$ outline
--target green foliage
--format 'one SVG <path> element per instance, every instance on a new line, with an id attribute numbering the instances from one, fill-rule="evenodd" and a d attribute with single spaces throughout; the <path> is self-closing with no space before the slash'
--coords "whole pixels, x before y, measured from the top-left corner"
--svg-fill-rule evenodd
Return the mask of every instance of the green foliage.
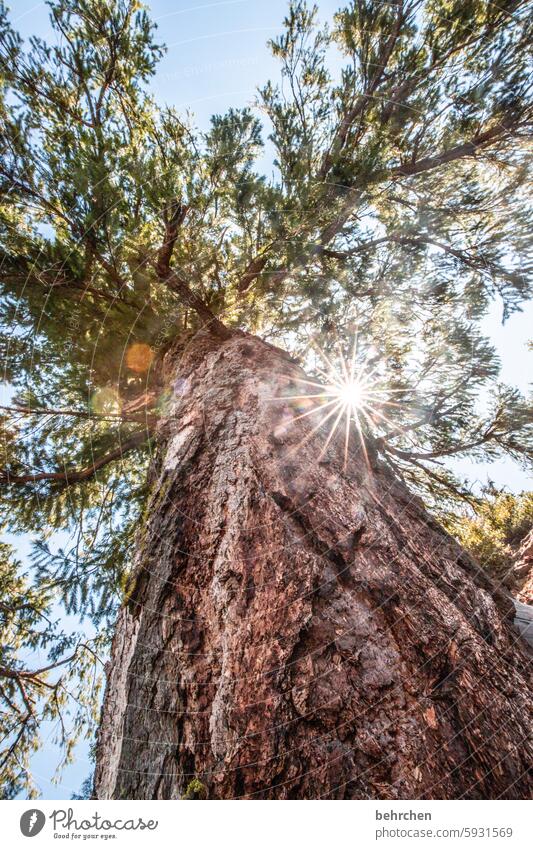
<path id="1" fill-rule="evenodd" d="M 167 346 L 214 318 L 285 346 L 313 370 L 310 342 L 327 352 L 349 351 L 357 334 L 359 359 L 386 399 L 364 426 L 379 455 L 431 504 L 441 507 L 472 499 L 468 484 L 451 473 L 446 458 L 463 456 L 485 461 L 507 456 L 525 465 L 531 452 L 533 414 L 521 393 L 500 383 L 498 357 L 479 326 L 496 298 L 506 319 L 530 294 L 530 211 L 527 194 L 530 165 L 525 147 L 533 125 L 529 59 L 533 19 L 530 2 L 474 0 L 351 0 L 323 27 L 316 8 L 298 0 L 289 4 L 282 34 L 268 45 L 280 64 L 279 78 L 262 86 L 254 109 L 231 109 L 203 131 L 150 96 L 150 81 L 163 50 L 145 8 L 136 0 L 49 0 L 54 46 L 35 38 L 25 45 L 10 25 L 8 9 L 0 2 L 0 352 L 13 399 L 2 409 L 2 505 L 10 531 L 35 537 L 32 569 L 19 587 L 22 567 L 11 560 L 0 599 L 9 607 L 14 597 L 31 597 L 31 629 L 56 604 L 92 621 L 103 637 L 127 586 L 136 528 L 142 522 L 147 466 L 155 423 L 168 401 L 160 369 Z M 32 743 L 26 730 L 4 764 L 9 794 L 22 786 Z M 38 631 L 56 660 L 73 653 L 51 623 Z M 38 718 L 12 702 L 12 729 L 37 727 Z M 60 676 L 85 675 L 79 648 Z M 274 160 L 274 176 L 268 180 L 257 163 L 265 153 Z M 15 653 L 8 668 L 32 671 L 31 661 Z M 17 674 L 7 696 L 22 699 Z M 266 140 L 259 115 L 270 129 Z"/>
<path id="2" fill-rule="evenodd" d="M 198 779 L 194 778 L 189 783 L 181 799 L 184 800 L 204 800 L 208 798 L 208 794 L 206 786 Z"/>
<path id="3" fill-rule="evenodd" d="M 533 527 L 533 492 L 524 492 L 518 495 L 495 491 L 488 494 L 479 504 L 474 514 L 458 515 L 450 517 L 447 523 L 450 530 L 479 563 L 491 573 L 496 580 L 508 582 L 513 567 L 516 563 L 517 553 L 522 542 Z"/>
<path id="4" fill-rule="evenodd" d="M 5 544 L 0 544 L 0 797 L 8 800 L 23 791 L 30 797 L 36 795 L 37 789 L 32 777 L 30 766 L 31 755 L 40 747 L 40 726 L 49 722 L 54 740 L 63 747 L 64 755 L 58 770 L 72 759 L 73 750 L 80 737 L 89 737 L 93 733 L 98 716 L 98 698 L 102 680 L 102 663 L 97 655 L 105 643 L 105 635 L 89 640 L 76 634 L 66 634 L 53 619 L 54 589 L 44 581 L 34 585 L 22 572 L 21 564 L 14 558 L 12 549 Z"/>
<path id="5" fill-rule="evenodd" d="M 93 775 L 91 774 L 84 780 L 78 793 L 75 793 L 71 796 L 72 800 L 88 800 L 92 798 L 93 786 Z"/>

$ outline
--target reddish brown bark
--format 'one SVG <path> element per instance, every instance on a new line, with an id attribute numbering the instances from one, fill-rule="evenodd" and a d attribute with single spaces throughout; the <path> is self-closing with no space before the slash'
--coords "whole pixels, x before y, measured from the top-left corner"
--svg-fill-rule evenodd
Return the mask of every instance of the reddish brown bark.
<path id="1" fill-rule="evenodd" d="M 223 341 L 200 333 L 180 355 L 167 356 L 173 403 L 160 427 L 158 452 L 152 467 L 153 491 L 140 541 L 133 590 L 119 617 L 100 732 L 95 787 L 98 798 L 179 798 L 196 778 L 211 798 L 525 798 L 530 792 L 531 745 L 526 674 L 530 656 L 511 624 L 512 604 L 424 511 L 423 505 L 370 454 L 371 471 L 354 437 L 346 472 L 343 468 L 343 436 L 332 440 L 322 461 L 317 461 L 326 433 L 311 435 L 315 416 L 295 420 L 287 405 L 271 399 L 290 391 L 291 380 L 304 374 L 286 355 L 254 338 L 239 335 Z"/>

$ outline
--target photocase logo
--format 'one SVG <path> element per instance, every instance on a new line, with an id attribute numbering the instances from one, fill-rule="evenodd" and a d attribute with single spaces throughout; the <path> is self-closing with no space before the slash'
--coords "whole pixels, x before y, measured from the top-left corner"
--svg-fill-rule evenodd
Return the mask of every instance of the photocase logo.
<path id="1" fill-rule="evenodd" d="M 70 838 L 71 836 L 96 837 L 107 839 L 111 836 L 116 836 L 113 832 L 148 831 L 154 831 L 158 828 L 159 822 L 152 819 L 145 821 L 141 816 L 126 818 L 110 819 L 104 817 L 96 811 L 76 817 L 73 808 L 64 809 L 59 808 L 54 810 L 48 815 L 49 827 L 54 831 L 54 837 L 61 838 Z M 47 819 L 44 813 L 38 809 L 29 809 L 23 813 L 20 819 L 20 830 L 25 837 L 33 837 L 41 832 Z"/>
<path id="2" fill-rule="evenodd" d="M 23 835 L 27 837 L 33 837 L 40 833 L 44 826 L 46 821 L 46 817 L 42 811 L 38 809 L 32 809 L 24 812 L 20 819 L 20 829 Z"/>

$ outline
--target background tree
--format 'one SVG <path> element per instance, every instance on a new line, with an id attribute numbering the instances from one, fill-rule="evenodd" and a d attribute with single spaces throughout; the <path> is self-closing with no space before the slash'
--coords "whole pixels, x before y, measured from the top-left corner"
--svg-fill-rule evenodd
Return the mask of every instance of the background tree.
<path id="1" fill-rule="evenodd" d="M 494 490 L 488 492 L 486 498 L 481 501 L 475 514 L 454 515 L 451 519 L 450 530 L 467 550 L 494 576 L 497 581 L 505 584 L 516 594 L 520 591 L 529 574 L 519 567 L 520 552 L 524 542 L 533 529 L 533 492 L 524 492 L 516 496 L 509 493 Z"/>
<path id="2" fill-rule="evenodd" d="M 528 296 L 527 142 L 531 132 L 531 83 L 526 62 L 531 41 L 531 4 L 520 2 L 350 2 L 324 27 L 314 6 L 291 2 L 282 34 L 269 45 L 281 66 L 281 78 L 260 90 L 257 104 L 270 134 L 266 141 L 255 110 L 245 109 L 214 116 L 207 133 L 151 99 L 147 86 L 162 52 L 146 12 L 136 0 L 55 0 L 49 4 L 58 43 L 51 46 L 36 38 L 24 47 L 1 6 L 2 129 L 0 139 L 3 376 L 16 391 L 5 411 L 2 475 L 8 528 L 35 534 L 36 593 L 45 585 L 73 611 L 92 616 L 99 626 L 113 616 L 125 590 L 129 599 L 117 633 L 103 734 L 119 735 L 108 723 L 115 697 L 119 723 L 126 705 L 118 670 L 135 651 L 130 610 L 161 601 L 148 578 L 170 516 L 206 507 L 199 494 L 209 491 L 209 513 L 250 535 L 247 544 L 267 555 L 281 515 L 296 516 L 295 497 L 269 479 L 277 513 L 269 537 L 254 536 L 239 512 L 250 494 L 234 502 L 223 489 L 240 463 L 227 416 L 244 401 L 236 387 L 248 385 L 252 407 L 266 369 L 280 378 L 286 398 L 285 418 L 273 424 L 260 408 L 255 415 L 283 446 L 292 422 L 306 444 L 294 461 L 294 480 L 308 462 L 316 490 L 331 480 L 346 517 L 354 503 L 353 481 L 372 473 L 382 482 L 377 501 L 391 499 L 383 532 L 404 524 L 404 535 L 430 534 L 409 563 L 428 559 L 429 581 L 444 573 L 460 588 L 456 614 L 475 621 L 477 654 L 496 664 L 493 643 L 510 668 L 493 674 L 523 694 L 523 660 L 492 601 L 506 607 L 497 590 L 457 553 L 442 562 L 431 557 L 452 544 L 422 511 L 403 517 L 404 483 L 438 509 L 475 496 L 446 466 L 447 457 L 508 458 L 525 464 L 531 447 L 531 409 L 517 391 L 498 382 L 498 355 L 478 327 L 494 297 L 500 300 L 505 318 Z M 251 337 L 248 354 L 242 347 L 245 332 L 285 348 L 321 383 L 332 359 L 353 357 L 365 386 L 354 411 L 360 431 L 340 440 L 312 414 L 314 389 L 277 354 Z M 173 796 L 216 768 L 187 749 L 184 731 L 164 729 L 176 750 L 170 767 L 165 752 L 157 782 L 119 785 L 116 771 L 142 773 L 150 759 L 145 749 L 111 753 L 97 792 Z M 495 772 L 494 752 L 518 745 L 525 709 L 515 702 L 508 739 L 498 738 L 494 692 L 484 693 L 494 710 L 481 730 L 494 744 L 457 784 L 460 743 L 434 794 L 525 792 L 519 759 Z M 414 753 L 403 751 L 397 788 L 383 766 L 373 784 L 353 784 L 340 769 L 321 773 L 322 792 L 412 794 L 419 780 Z M 238 796 L 275 785 L 275 773 L 305 772 L 309 763 L 259 750 L 258 759 L 282 757 L 284 767 L 250 770 L 233 766 L 216 792 Z M 317 541 L 307 566 L 311 574 L 327 556 L 344 572 L 354 565 L 330 540 Z M 187 584 L 180 575 L 181 623 L 208 591 L 194 573 Z M 187 527 L 171 544 L 216 567 L 208 538 L 194 542 Z M 359 728 L 359 744 L 368 762 L 398 744 Z M 238 711 L 238 698 L 222 689 L 213 703 L 198 696 L 198 710 L 220 717 L 223 703 Z M 243 751 L 228 755 L 228 718 L 224 718 L 212 747 L 216 757 L 242 762 Z M 177 640 L 212 655 L 208 672 L 220 667 L 212 636 Z M 216 448 L 212 458 L 194 433 L 199 409 Z M 316 463 L 318 438 L 336 450 L 327 473 Z M 450 649 L 451 631 L 435 614 L 432 639 Z M 265 145 L 275 162 L 270 181 L 254 166 Z M 59 552 L 47 547 L 50 528 L 66 531 L 70 542 Z M 226 463 L 226 483 L 210 490 L 202 476 Z M 173 442 L 177 410 L 192 417 L 183 441 Z M 458 736 L 468 758 L 468 745 L 452 722 L 431 757 Z M 131 679 L 153 677 L 162 646 L 154 647 L 151 659 Z M 414 682 L 420 657 L 391 659 Z M 182 678 L 192 689 L 202 669 L 180 664 Z M 396 579 L 420 580 L 420 600 L 427 584 L 406 565 Z M 229 351 L 227 378 L 214 362 L 222 349 Z M 162 557 L 158 581 L 177 583 Z M 280 555 L 277 576 L 285 587 L 289 566 Z M 367 528 L 382 527 L 366 501 Z M 302 562 L 293 577 L 305 590 L 307 573 Z M 179 458 L 192 473 L 183 481 L 174 467 Z M 246 382 L 247 362 L 255 365 L 258 383 Z M 178 709 L 164 692 L 157 710 Z M 302 608 L 297 633 L 304 633 L 310 612 Z M 392 585 L 371 597 L 380 609 Z M 134 530 L 140 526 L 136 566 L 133 570 Z M 435 708 L 428 703 L 425 722 L 433 729 Z M 363 532 L 354 516 L 352 549 Z M 321 506 L 331 519 L 336 510 L 334 498 Z M 233 597 L 220 595 L 229 621 Z M 294 784 L 291 792 L 309 795 L 311 786 Z M 292 684 L 302 694 L 311 684 L 303 679 Z M 224 586 L 247 580 L 225 575 Z M 264 446 L 259 461 L 270 474 Z M 389 550 L 399 552 L 403 544 L 396 537 Z M 125 717 L 145 735 L 154 732 Z M 297 547 L 306 553 L 308 531 Z"/>

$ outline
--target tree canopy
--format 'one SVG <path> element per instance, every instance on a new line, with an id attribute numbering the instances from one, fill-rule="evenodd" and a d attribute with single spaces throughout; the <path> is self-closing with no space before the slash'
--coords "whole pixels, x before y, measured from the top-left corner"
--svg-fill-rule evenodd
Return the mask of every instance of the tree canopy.
<path id="1" fill-rule="evenodd" d="M 381 458 L 438 509 L 475 496 L 445 463 L 450 456 L 490 460 L 504 456 L 525 464 L 531 452 L 533 415 L 525 397 L 499 380 L 499 358 L 479 325 L 496 299 L 506 319 L 530 294 L 528 154 L 533 115 L 529 57 L 532 39 L 531 3 L 514 0 L 351 0 L 326 24 L 315 5 L 291 1 L 280 36 L 268 43 L 281 72 L 258 91 L 255 105 L 214 116 L 207 131 L 152 97 L 149 85 L 165 47 L 139 0 L 50 0 L 53 44 L 34 37 L 26 45 L 12 28 L 8 9 L 0 2 L 0 312 L 3 379 L 15 393 L 2 409 L 2 500 L 7 530 L 35 536 L 34 569 L 24 578 L 13 553 L 4 548 L 0 625 L 10 649 L 0 656 L 2 763 L 8 796 L 30 785 L 27 761 L 40 718 L 71 710 L 79 729 L 89 707 L 69 689 L 63 670 L 90 677 L 99 647 L 55 631 L 49 620 L 55 602 L 92 619 L 103 636 L 126 584 L 134 538 L 147 490 L 146 469 L 157 419 L 169 399 L 160 381 L 160 361 L 170 345 L 203 327 L 222 337 L 240 328 L 288 349 L 313 372 L 316 350 L 348 356 L 357 338 L 357 358 L 386 400 L 365 418 L 365 429 Z M 51 661 L 35 668 L 20 651 L 21 646 L 52 649 Z M 67 542 L 59 549 L 50 543 L 50 535 L 60 529 Z M 31 636 L 11 639 L 17 621 Z"/>

